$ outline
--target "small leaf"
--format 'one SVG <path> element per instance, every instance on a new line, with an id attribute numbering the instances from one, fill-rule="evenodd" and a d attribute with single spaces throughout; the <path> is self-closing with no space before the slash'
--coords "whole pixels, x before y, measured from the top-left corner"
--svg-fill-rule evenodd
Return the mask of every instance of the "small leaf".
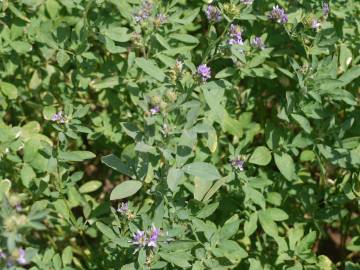
<path id="1" fill-rule="evenodd" d="M 258 212 L 259 216 L 259 220 L 262 227 L 266 234 L 270 235 L 268 236 L 277 237 L 278 235 L 278 229 L 276 224 L 269 216 L 264 210 Z"/>
<path id="2" fill-rule="evenodd" d="M 67 161 L 73 161 L 73 162 L 86 160 L 87 159 L 91 159 L 95 157 L 96 157 L 96 155 L 89 151 L 74 151 L 64 152 L 60 151 L 58 156 L 60 160 Z"/>
<path id="3" fill-rule="evenodd" d="M 24 54 L 30 52 L 32 50 L 32 46 L 28 42 L 20 41 L 13 41 L 10 43 L 12 48 L 18 53 L 20 54 Z"/>
<path id="4" fill-rule="evenodd" d="M 4 95 L 8 97 L 10 99 L 16 99 L 18 95 L 18 93 L 17 89 L 13 84 L 6 82 L 1 81 L 0 84 L 0 88 Z"/>
<path id="5" fill-rule="evenodd" d="M 110 196 L 110 200 L 118 200 L 129 197 L 135 194 L 142 186 L 142 182 L 134 180 L 128 180 L 116 186 L 112 191 Z"/>
<path id="6" fill-rule="evenodd" d="M 278 208 L 267 208 L 265 211 L 269 218 L 270 218 L 275 221 L 282 221 L 288 219 L 288 215 L 282 210 Z"/>
<path id="7" fill-rule="evenodd" d="M 276 154 L 275 152 L 274 157 L 274 158 L 276 165 L 284 177 L 289 180 L 293 180 L 296 177 L 295 166 L 294 162 L 292 158 L 289 154 L 285 153 Z"/>
<path id="8" fill-rule="evenodd" d="M 249 237 L 250 236 L 255 232 L 257 228 L 257 224 L 258 216 L 257 212 L 254 212 L 250 215 L 249 220 L 245 221 L 244 228 L 244 230 L 245 236 Z"/>
<path id="9" fill-rule="evenodd" d="M 212 181 L 221 178 L 221 176 L 216 168 L 216 167 L 211 164 L 203 162 L 194 162 L 183 167 L 184 172 L 193 176 L 196 176 L 206 181 Z"/>
<path id="10" fill-rule="evenodd" d="M 73 257 L 72 247 L 71 246 L 67 246 L 62 252 L 62 261 L 64 266 L 69 265 L 71 264 Z"/>
<path id="11" fill-rule="evenodd" d="M 200 218 L 205 218 L 209 216 L 218 208 L 219 204 L 218 202 L 210 204 L 207 205 L 202 209 L 198 212 L 197 217 Z"/>
<path id="12" fill-rule="evenodd" d="M 312 132 L 312 126 L 311 128 L 310 123 L 308 119 L 301 115 L 297 114 L 291 114 L 291 115 L 295 120 L 305 131 L 305 132 L 310 133 Z"/>
<path id="13" fill-rule="evenodd" d="M 96 222 L 96 227 L 106 236 L 110 239 L 112 240 L 113 239 L 117 238 L 117 237 L 113 230 L 109 227 L 101 222 Z"/>
<path id="14" fill-rule="evenodd" d="M 182 256 L 182 253 L 184 252 L 177 252 L 169 253 L 159 252 L 158 255 L 165 260 L 173 264 L 182 268 L 187 268 L 191 266 L 186 259 L 186 257 Z"/>
<path id="15" fill-rule="evenodd" d="M 59 65 L 62 67 L 67 63 L 70 59 L 69 55 L 63 50 L 59 50 L 59 51 L 56 56 L 56 59 Z"/>
<path id="16" fill-rule="evenodd" d="M 87 182 L 82 185 L 79 189 L 79 192 L 82 193 L 90 193 L 94 191 L 95 191 L 102 186 L 102 182 L 96 180 L 92 180 L 92 181 Z"/>
<path id="17" fill-rule="evenodd" d="M 267 147 L 261 146 L 259 147 L 257 147 L 251 156 L 249 160 L 249 162 L 257 165 L 264 166 L 265 166 L 270 163 L 271 159 L 272 159 L 271 154 L 271 153 Z"/>
<path id="18" fill-rule="evenodd" d="M 212 184 L 212 182 L 210 181 L 204 180 L 198 177 L 194 177 L 194 192 L 193 190 L 194 195 L 194 199 L 201 201 L 210 188 Z"/>
<path id="19" fill-rule="evenodd" d="M 162 70 L 157 67 L 154 63 L 144 58 L 136 58 L 135 61 L 138 67 L 139 67 L 146 73 L 155 79 L 161 82 L 164 81 L 165 77 L 165 75 L 162 71 Z"/>
<path id="20" fill-rule="evenodd" d="M 123 174 L 130 176 L 132 176 L 132 173 L 130 167 L 119 159 L 118 157 L 112 154 L 111 154 L 101 158 L 101 161 L 108 166 L 113 169 Z"/>
<path id="21" fill-rule="evenodd" d="M 170 168 L 168 173 L 167 180 L 168 188 L 169 186 L 170 190 L 174 192 L 175 191 L 182 180 L 184 176 L 184 172 L 180 169 L 174 168 Z"/>

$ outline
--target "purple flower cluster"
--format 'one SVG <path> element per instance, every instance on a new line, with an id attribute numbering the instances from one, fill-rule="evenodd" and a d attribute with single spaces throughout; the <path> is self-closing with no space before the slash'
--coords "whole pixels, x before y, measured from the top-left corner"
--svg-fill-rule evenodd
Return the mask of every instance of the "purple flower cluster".
<path id="1" fill-rule="evenodd" d="M 323 14 L 326 18 L 328 16 L 330 12 L 330 8 L 328 3 L 324 2 L 322 8 L 323 6 Z"/>
<path id="2" fill-rule="evenodd" d="M 23 248 L 19 248 L 18 251 L 18 256 L 17 260 L 16 260 L 18 264 L 23 265 L 27 264 L 26 257 L 25 259 L 26 254 L 24 249 Z"/>
<path id="3" fill-rule="evenodd" d="M 132 242 L 133 244 L 138 246 L 138 248 L 145 247 L 147 244 L 147 237 L 145 231 L 143 231 L 137 230 L 137 232 L 133 234 L 133 240 Z"/>
<path id="4" fill-rule="evenodd" d="M 145 231 L 138 230 L 137 232 L 133 234 L 133 239 L 131 242 L 138 247 L 136 248 L 139 249 L 146 246 L 154 248 L 157 247 L 158 238 L 160 233 L 160 229 L 155 227 L 153 224 L 150 230 L 145 232 Z"/>
<path id="5" fill-rule="evenodd" d="M 117 212 L 118 212 L 123 215 L 126 215 L 127 214 L 129 210 L 128 204 L 126 201 L 125 203 L 123 202 L 122 201 L 121 206 L 118 207 Z"/>
<path id="6" fill-rule="evenodd" d="M 231 45 L 235 44 L 242 45 L 243 45 L 242 35 L 241 34 L 241 30 L 239 26 L 234 24 L 231 24 L 230 29 L 229 37 L 230 36 L 228 43 Z"/>
<path id="7" fill-rule="evenodd" d="M 221 18 L 221 13 L 219 9 L 211 5 L 209 5 L 206 10 L 205 13 L 207 17 L 207 19 L 211 22 L 217 22 L 221 21 L 222 17 Z"/>
<path id="8" fill-rule="evenodd" d="M 206 64 L 202 64 L 200 65 L 199 65 L 197 69 L 197 73 L 201 78 L 202 81 L 205 82 L 209 79 L 211 78 L 211 71 L 210 66 L 209 68 Z"/>
<path id="9" fill-rule="evenodd" d="M 160 111 L 160 107 L 159 106 L 155 106 L 150 109 L 150 113 L 151 115 L 155 115 L 159 113 Z"/>
<path id="10" fill-rule="evenodd" d="M 26 252 L 23 248 L 19 248 L 16 252 L 14 257 L 11 255 L 7 255 L 4 251 L 0 250 L 0 260 L 6 260 L 6 263 L 8 267 L 10 267 L 14 265 L 16 263 L 20 265 L 24 265 L 28 264 L 28 262 L 25 257 L 26 257 Z"/>
<path id="11" fill-rule="evenodd" d="M 313 20 L 312 18 L 311 24 L 311 28 L 315 30 L 318 30 L 321 26 L 321 24 L 318 19 L 314 18 Z"/>
<path id="12" fill-rule="evenodd" d="M 59 112 L 54 114 L 51 118 L 51 121 L 59 123 L 63 123 L 61 124 L 65 123 L 65 116 L 64 118 L 63 113 L 64 112 L 60 111 Z"/>
<path id="13" fill-rule="evenodd" d="M 159 14 L 155 16 L 155 22 L 157 25 L 161 25 L 165 23 L 167 19 L 167 16 L 163 15 L 165 14 L 160 13 Z"/>
<path id="14" fill-rule="evenodd" d="M 269 14 L 268 16 L 270 20 L 274 21 L 281 24 L 284 24 L 288 22 L 288 17 L 284 10 L 284 9 L 278 7 L 280 6 L 277 5 L 275 6 L 274 6 L 272 10 Z"/>
<path id="15" fill-rule="evenodd" d="M 153 225 L 150 231 L 149 239 L 148 244 L 149 247 L 155 247 L 157 246 L 157 242 L 159 235 L 160 231 L 161 230 L 157 228 Z"/>
<path id="16" fill-rule="evenodd" d="M 254 0 L 241 0 L 241 3 L 245 5 L 252 5 L 253 1 Z"/>
<path id="17" fill-rule="evenodd" d="M 147 1 L 144 1 L 141 7 L 141 8 L 134 16 L 136 22 L 139 23 L 145 20 L 150 16 L 152 11 L 153 5 L 150 1 L 146 0 Z"/>
<path id="18" fill-rule="evenodd" d="M 264 43 L 260 37 L 256 37 L 252 39 L 251 42 L 252 46 L 258 49 L 260 49 L 260 50 L 265 48 L 265 47 Z"/>
<path id="19" fill-rule="evenodd" d="M 243 158 L 237 157 L 239 158 L 236 158 L 230 161 L 231 165 L 236 169 L 242 171 L 244 170 L 245 160 L 241 159 Z"/>

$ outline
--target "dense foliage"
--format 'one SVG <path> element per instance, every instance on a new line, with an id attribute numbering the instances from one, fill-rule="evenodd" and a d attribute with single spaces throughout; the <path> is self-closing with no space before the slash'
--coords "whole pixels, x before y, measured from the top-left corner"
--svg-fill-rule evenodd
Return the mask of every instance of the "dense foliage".
<path id="1" fill-rule="evenodd" d="M 87 269 L 194 269 L 292 269 L 360 269 L 360 109 L 360 0 L 322 2 L 317 0 L 215 0 L 2 0 L 0 18 L 0 269 Z"/>

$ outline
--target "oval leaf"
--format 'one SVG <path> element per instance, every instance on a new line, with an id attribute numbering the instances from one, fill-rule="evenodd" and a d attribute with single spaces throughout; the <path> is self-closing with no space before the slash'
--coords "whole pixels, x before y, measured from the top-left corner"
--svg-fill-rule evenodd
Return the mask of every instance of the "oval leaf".
<path id="1" fill-rule="evenodd" d="M 271 160 L 272 159 L 271 154 L 268 148 L 263 146 L 259 146 L 261 147 L 257 147 L 251 156 L 249 160 L 249 162 L 260 166 L 265 166 L 269 164 Z"/>
<path id="2" fill-rule="evenodd" d="M 96 180 L 93 180 L 83 184 L 79 189 L 80 193 L 89 193 L 95 191 L 102 186 L 102 184 L 101 182 Z"/>
<path id="3" fill-rule="evenodd" d="M 221 176 L 215 166 L 211 164 L 203 162 L 194 162 L 183 167 L 184 172 L 193 176 L 196 176 L 202 179 L 202 180 L 211 181 L 221 178 Z"/>
<path id="4" fill-rule="evenodd" d="M 134 180 L 129 180 L 122 183 L 115 187 L 111 193 L 110 198 L 110 200 L 118 200 L 129 197 L 135 194 L 142 186 L 142 182 Z"/>

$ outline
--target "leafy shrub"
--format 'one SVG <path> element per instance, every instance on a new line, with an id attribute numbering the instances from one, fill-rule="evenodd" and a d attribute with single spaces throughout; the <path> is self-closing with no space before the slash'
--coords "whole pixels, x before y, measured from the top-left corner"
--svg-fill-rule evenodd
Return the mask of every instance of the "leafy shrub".
<path id="1" fill-rule="evenodd" d="M 249 0 L 209 1 L 173 0 L 169 1 L 133 0 L 1 0 L 0 43 L 2 60 L 0 66 L 0 166 L 1 236 L 0 269 L 194 269 L 359 269 L 360 233 L 359 199 L 360 195 L 360 154 L 359 67 L 360 2 L 356 0 L 323 2 L 311 0 L 285 1 Z"/>

